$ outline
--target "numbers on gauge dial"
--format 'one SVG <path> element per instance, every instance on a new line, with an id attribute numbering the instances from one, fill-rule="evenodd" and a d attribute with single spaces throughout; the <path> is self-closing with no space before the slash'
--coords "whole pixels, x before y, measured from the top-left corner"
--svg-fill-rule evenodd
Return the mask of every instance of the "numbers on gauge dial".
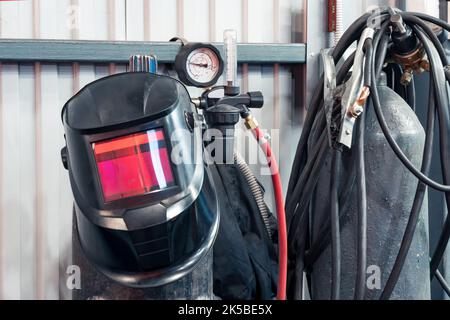
<path id="1" fill-rule="evenodd" d="M 188 56 L 186 63 L 186 69 L 188 74 L 190 78 L 199 83 L 207 83 L 213 80 L 217 75 L 219 71 L 220 65 L 219 57 L 217 56 L 215 52 L 208 48 L 199 48 L 192 51 Z"/>

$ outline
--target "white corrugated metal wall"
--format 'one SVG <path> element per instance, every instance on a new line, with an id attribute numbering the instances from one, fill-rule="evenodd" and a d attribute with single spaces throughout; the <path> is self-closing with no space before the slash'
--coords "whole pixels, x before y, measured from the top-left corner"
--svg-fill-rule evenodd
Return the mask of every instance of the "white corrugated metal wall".
<path id="1" fill-rule="evenodd" d="M 67 173 L 61 165 L 60 150 L 64 143 L 60 114 L 62 106 L 71 95 L 88 82 L 111 73 L 125 71 L 125 65 L 57 64 L 37 63 L 32 64 L 0 63 L 0 299 L 57 299 L 71 296 L 65 289 L 65 271 L 70 262 L 71 218 L 72 199 Z M 240 42 L 290 42 L 301 30 L 294 24 L 304 7 L 303 0 L 33 0 L 0 2 L 0 38 L 18 38 L 165 41 L 178 34 L 192 41 L 221 41 L 224 28 L 238 29 Z M 301 133 L 292 117 L 292 88 L 290 71 L 282 66 L 249 66 L 243 65 L 240 76 L 244 89 L 263 90 L 266 100 L 264 110 L 255 112 L 264 128 L 281 128 L 280 137 L 281 171 L 286 185 L 294 147 Z M 265 177 L 264 182 L 271 181 Z"/>

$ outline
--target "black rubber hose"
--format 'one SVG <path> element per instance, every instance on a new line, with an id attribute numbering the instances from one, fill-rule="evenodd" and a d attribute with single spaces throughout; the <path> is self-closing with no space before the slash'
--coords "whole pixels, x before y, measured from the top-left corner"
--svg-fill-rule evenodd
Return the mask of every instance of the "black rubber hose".
<path id="1" fill-rule="evenodd" d="M 357 231 L 357 258 L 355 291 L 354 300 L 364 300 L 365 292 L 366 280 L 365 282 L 367 255 L 367 206 L 366 183 L 364 149 L 365 113 L 359 117 L 359 122 L 357 126 L 357 143 L 356 147 L 357 159 L 356 163 L 357 173 L 357 178 L 358 208 Z"/>
<path id="2" fill-rule="evenodd" d="M 416 12 L 404 12 L 406 13 L 417 17 L 421 19 L 432 23 L 443 28 L 444 29 L 450 32 L 450 24 L 441 19 L 435 17 L 427 14 Z"/>
<path id="3" fill-rule="evenodd" d="M 304 257 L 299 254 L 297 254 L 295 258 L 295 279 L 294 294 L 293 299 L 296 300 L 303 300 L 303 293 L 304 281 L 303 272 L 305 267 L 304 262 Z M 303 231 L 305 230 L 301 230 L 299 231 Z"/>
<path id="4" fill-rule="evenodd" d="M 430 267 L 430 268 L 431 279 L 433 279 L 433 277 L 438 269 L 444 255 L 446 248 L 447 248 L 450 237 L 450 221 L 448 215 L 447 217 L 444 224 L 443 231 L 439 239 L 438 244 L 432 256 Z M 448 203 L 448 195 L 446 195 L 446 199 Z M 431 273 L 433 271 L 435 273 Z"/>
<path id="5" fill-rule="evenodd" d="M 435 87 L 435 97 L 437 104 L 438 117 L 439 123 L 440 145 L 441 167 L 442 165 L 443 182 L 447 185 L 450 181 L 450 117 L 446 79 L 443 69 L 439 68 L 441 64 L 437 55 L 427 44 L 425 35 L 423 35 L 422 31 L 416 27 L 415 30 L 420 39 L 423 43 L 429 59 L 430 61 L 430 69 L 433 79 Z M 450 218 L 447 216 L 442 233 L 439 239 L 438 244 L 432 256 L 430 267 L 430 274 L 432 280 L 440 264 L 450 238 Z M 448 211 L 450 208 L 450 194 L 448 191 L 445 195 Z"/>
<path id="6" fill-rule="evenodd" d="M 293 221 L 295 208 L 298 206 L 298 202 L 304 190 L 305 179 L 309 176 L 310 172 L 310 168 L 315 163 L 316 157 L 317 148 L 320 147 L 319 143 L 312 151 L 312 155 L 309 157 L 308 161 L 302 169 L 300 175 L 297 180 L 291 195 L 290 199 L 286 201 L 286 212 L 293 212 L 288 218 L 288 226 L 289 230 L 295 230 L 297 227 Z M 353 53 L 343 64 L 339 70 L 336 77 L 337 85 L 344 81 L 345 78 L 352 66 L 354 60 L 355 54 Z M 322 128 L 322 124 L 325 127 L 326 123 L 324 116 L 321 116 L 322 109 L 318 115 L 320 117 L 318 121 L 322 121 L 321 125 L 319 129 L 321 132 Z M 326 128 L 322 130 L 326 132 Z M 314 118 L 313 120 L 312 120 L 314 125 Z M 312 124 L 311 128 L 314 126 Z"/>
<path id="7" fill-rule="evenodd" d="M 305 267 L 311 267 L 315 262 L 326 247 L 330 242 L 330 223 L 329 219 L 325 219 L 324 228 L 321 229 L 317 242 L 313 244 L 311 250 L 307 252 L 307 259 L 308 265 Z M 374 37 L 373 49 L 377 50 L 377 54 L 375 58 L 379 67 L 377 70 L 377 78 L 379 77 L 387 51 L 388 45 L 389 36 L 386 32 L 388 29 L 389 21 L 383 22 L 383 24 L 379 32 Z M 341 196 L 341 203 L 343 203 L 343 207 L 346 207 L 347 201 L 350 194 L 347 189 L 350 189 L 353 184 L 352 180 L 348 178 L 346 187 L 344 190 L 345 194 Z M 343 67 L 343 69 L 350 69 L 351 63 L 354 61 L 349 58 L 345 63 L 349 62 L 347 66 Z M 340 78 L 338 82 L 342 81 Z M 380 42 L 380 48 L 378 46 Z"/>
<path id="8" fill-rule="evenodd" d="M 326 134 L 324 134 L 325 139 L 319 144 L 321 147 L 318 155 L 318 159 L 316 160 L 306 183 L 304 186 L 304 193 L 301 198 L 298 205 L 295 209 L 296 213 L 293 218 L 299 221 L 294 221 L 292 225 L 296 227 L 295 231 L 291 229 L 288 235 L 289 254 L 295 256 L 290 258 L 295 261 L 296 298 L 298 299 L 303 296 L 303 271 L 305 266 L 304 261 L 304 253 L 307 249 L 308 241 L 309 213 L 307 209 L 309 205 L 313 191 L 317 183 L 320 170 L 322 170 L 328 149 L 327 138 Z"/>
<path id="9" fill-rule="evenodd" d="M 291 213 L 287 215 L 288 222 L 288 226 L 290 229 L 294 210 L 296 206 L 301 195 L 304 184 L 309 171 L 306 164 L 310 161 L 314 162 L 315 158 L 315 153 L 316 149 L 313 149 L 313 153 L 310 157 L 308 154 L 308 161 L 302 166 L 301 171 L 297 175 L 297 180 L 290 195 L 292 195 L 286 199 L 285 211 Z M 338 85 L 342 83 L 352 66 L 355 58 L 355 52 L 352 55 L 348 57 L 340 68 L 337 74 L 336 78 L 336 82 Z M 317 112 L 318 121 L 321 121 L 318 131 L 327 130 L 321 127 L 325 128 L 326 123 L 325 116 L 322 112 L 323 112 L 323 107 L 322 110 L 318 111 Z M 311 128 L 315 127 L 314 126 L 314 119 L 312 119 L 312 123 Z M 304 153 L 308 153 L 306 150 L 306 145 Z M 311 132 L 307 135 L 310 136 Z M 319 104 L 322 106 L 324 104 Z M 303 137 L 303 131 L 302 134 Z"/>
<path id="10" fill-rule="evenodd" d="M 381 300 L 388 300 L 390 297 L 400 276 L 401 270 L 402 270 L 414 236 L 417 224 L 419 219 L 424 197 L 426 193 L 427 188 L 425 184 L 419 182 L 415 195 L 410 215 L 408 221 L 397 256 L 387 281 L 380 297 Z M 421 169 L 424 174 L 429 174 L 431 164 L 433 147 L 435 119 L 436 110 L 434 100 L 434 89 L 433 80 L 430 78 L 430 98 L 428 110 L 428 114 L 426 136 L 422 160 L 422 167 Z"/>
<path id="11" fill-rule="evenodd" d="M 341 265 L 341 249 L 339 217 L 339 207 L 338 190 L 341 162 L 341 152 L 337 150 L 334 150 L 333 155 L 331 177 L 331 200 L 330 198 L 331 206 L 330 210 L 331 216 L 331 234 L 332 256 L 332 267 L 331 290 L 331 300 L 340 300 Z"/>
<path id="12" fill-rule="evenodd" d="M 373 93 L 374 106 L 376 114 L 383 132 L 387 140 L 398 157 L 402 162 L 421 182 L 421 184 L 425 184 L 430 186 L 435 189 L 445 192 L 450 191 L 450 186 L 440 184 L 430 179 L 411 164 L 409 160 L 403 153 L 394 140 L 390 135 L 389 130 L 383 116 L 380 104 L 377 90 L 375 89 Z M 447 130 L 448 126 L 448 119 L 445 113 L 446 111 L 448 115 L 448 108 L 444 108 L 445 103 L 440 105 L 439 104 L 441 136 L 443 131 Z M 448 219 L 442 235 L 439 247 L 444 247 L 440 244 L 444 244 L 446 245 L 450 236 L 450 223 Z M 439 85 L 439 81 L 436 90 L 439 93 L 436 95 L 442 98 L 447 95 L 439 94 L 443 90 L 438 88 Z M 431 260 L 438 260 L 437 265 L 438 267 L 442 257 Z M 437 250 L 433 256 L 433 257 L 441 255 Z M 443 148 L 441 147 L 441 153 L 446 153 L 442 151 L 442 149 L 447 150 L 450 148 Z M 443 168 L 444 175 L 449 171 Z M 447 225 L 448 227 L 449 233 L 445 233 Z M 438 52 L 439 54 L 439 45 L 436 45 Z M 447 71 L 444 75 L 448 77 Z M 446 144 L 441 141 L 441 145 Z M 427 30 L 426 25 L 423 29 Z M 376 83 L 376 79 L 372 82 Z M 437 75 L 434 72 L 433 76 Z M 306 142 L 309 139 L 305 138 Z M 429 36 L 433 39 L 432 35 Z M 444 183 L 448 183 L 445 180 Z M 372 76 L 373 80 L 374 76 Z"/>
<path id="13" fill-rule="evenodd" d="M 387 140 L 398 157 L 406 167 L 424 183 L 441 191 L 447 191 L 448 187 L 441 185 L 430 179 L 425 175 L 414 167 L 400 149 L 391 135 L 387 126 L 386 122 L 382 113 L 377 90 L 373 90 L 372 97 L 376 114 L 383 132 Z M 438 88 L 442 86 L 442 76 L 439 80 L 439 75 L 436 67 L 437 63 L 434 53 L 427 44 L 428 41 L 419 28 L 414 27 L 414 30 L 424 44 L 424 46 L 430 59 L 431 71 L 436 89 L 435 97 L 437 101 L 437 105 L 438 113 L 448 113 L 448 108 L 441 107 L 446 104 L 443 100 L 446 96 L 445 92 Z M 437 268 L 435 264 L 439 265 L 449 235 L 444 228 L 444 231 L 439 242 L 438 248 L 433 256 L 435 263 L 432 263 L 430 269 L 434 273 Z M 446 117 L 440 115 L 441 145 L 441 153 L 442 151 L 442 139 L 446 140 L 445 136 L 447 127 Z M 444 178 L 445 178 L 446 172 L 444 169 Z M 447 157 L 447 160 L 443 159 L 445 162 L 449 160 Z M 448 153 L 448 147 L 446 151 Z"/>
<path id="14" fill-rule="evenodd" d="M 292 192 L 297 184 L 299 176 L 303 170 L 308 158 L 307 146 L 310 134 L 313 127 L 315 117 L 320 106 L 320 101 L 323 100 L 323 77 L 321 77 L 319 84 L 314 92 L 305 122 L 301 137 L 297 148 L 288 187 L 286 203 L 288 204 L 296 199 L 300 199 L 298 195 Z M 286 211 L 287 218 L 291 215 L 294 226 L 289 225 L 290 232 L 300 232 L 299 238 L 300 245 L 294 254 L 296 255 L 294 263 L 295 276 L 299 285 L 303 285 L 303 275 L 298 273 L 303 271 L 304 263 L 304 250 L 306 250 L 306 233 L 303 229 L 308 228 L 309 214 L 301 214 L 302 210 L 297 210 L 299 206 L 292 206 L 295 210 Z M 370 14 L 366 13 L 353 24 L 347 30 L 333 51 L 333 57 L 336 63 L 339 61 L 343 54 L 351 44 L 359 38 Z M 385 11 L 380 15 L 380 19 L 385 19 L 387 15 Z M 303 224 L 302 228 L 299 228 L 300 219 Z M 296 264 L 301 264 L 300 269 Z M 291 239 L 295 237 L 291 235 Z M 297 214 L 301 215 L 298 218 Z"/>
<path id="15" fill-rule="evenodd" d="M 290 216 L 290 219 L 288 225 L 288 235 L 289 239 L 288 243 L 292 244 L 291 240 L 293 239 L 299 226 L 300 220 L 301 222 L 301 217 L 296 217 L 295 211 L 296 212 L 302 213 L 302 211 L 297 211 L 298 206 L 301 198 L 305 191 L 305 187 L 304 189 L 306 178 L 310 177 L 312 165 L 316 162 L 317 156 L 316 157 L 317 148 L 322 148 L 320 143 L 312 150 L 312 156 L 309 160 L 308 163 L 302 171 L 300 176 L 295 186 L 295 190 L 293 191 L 292 202 L 290 203 L 286 200 L 286 212 L 291 211 L 294 213 Z M 354 60 L 355 54 L 352 54 L 344 63 L 338 71 L 336 79 L 338 84 L 344 81 L 345 77 L 348 73 L 352 65 Z M 327 143 L 326 135 L 318 140 L 323 140 L 323 143 Z M 295 255 L 297 253 L 294 249 L 291 253 Z M 312 192 L 308 195 L 312 196 Z"/>
<path id="16" fill-rule="evenodd" d="M 450 32 L 450 24 L 442 20 L 426 14 L 413 12 L 415 13 L 409 13 L 419 18 L 434 24 Z M 445 75 L 448 82 L 450 82 L 450 68 L 446 68 L 449 66 L 445 64 Z"/>
<path id="17" fill-rule="evenodd" d="M 415 81 L 414 77 L 413 77 L 410 84 L 407 87 L 407 102 L 410 106 L 411 108 L 415 113 L 416 109 L 416 100 L 415 85 Z"/>
<path id="18" fill-rule="evenodd" d="M 392 149 L 404 166 L 422 182 L 428 186 L 434 189 L 445 192 L 450 192 L 450 185 L 443 185 L 431 179 L 418 170 L 409 160 L 398 145 L 395 140 L 390 133 L 390 129 L 388 127 L 381 108 L 380 104 L 374 103 L 374 108 L 381 128 L 388 142 Z M 376 90 L 372 94 L 374 95 Z"/>
<path id="19" fill-rule="evenodd" d="M 450 220 L 447 216 L 444 226 L 443 231 L 439 239 L 438 244 L 433 255 L 431 260 L 430 271 L 431 279 L 435 275 L 441 261 L 450 238 Z M 412 13 L 416 16 L 424 20 L 428 21 L 441 27 L 450 32 L 450 24 L 446 23 L 446 22 L 428 15 L 420 13 Z M 450 82 L 450 71 L 448 68 L 444 68 L 445 75 L 447 82 Z M 446 57 L 444 58 L 440 52 L 441 60 L 445 67 L 449 66 L 448 65 L 448 61 Z M 450 197 L 447 192 L 446 196 L 447 206 L 449 208 Z M 446 143 L 442 140 L 442 132 L 441 134 L 441 159 L 443 150 L 442 145 Z M 443 134 L 444 139 L 448 140 L 447 134 Z M 448 107 L 442 110 L 448 114 Z M 448 160 L 448 156 L 446 161 L 442 161 L 444 167 Z M 448 119 L 444 113 L 443 115 L 442 115 L 445 119 L 442 120 Z M 448 148 L 444 147 L 444 151 L 448 152 Z M 442 45 L 439 45 L 438 48 L 442 48 Z M 440 129 L 444 132 L 444 127 Z M 443 171 L 446 172 L 445 167 Z M 423 28 L 427 30 L 427 27 Z M 444 95 L 447 97 L 447 94 Z M 448 121 L 447 124 L 448 127 Z M 445 176 L 444 179 L 445 182 Z"/>
<path id="20" fill-rule="evenodd" d="M 410 25 L 411 27 L 415 27 L 419 26 L 426 34 L 435 47 L 444 66 L 448 65 L 448 59 L 440 41 L 437 36 L 433 31 L 423 20 L 412 14 L 403 12 L 401 14 L 406 24 Z"/>
<path id="21" fill-rule="evenodd" d="M 326 217 L 323 228 L 321 229 L 317 238 L 316 242 L 312 244 L 311 249 L 306 254 L 306 269 L 312 266 L 320 256 L 322 252 L 326 249 L 331 240 L 330 233 L 330 222 L 329 217 Z M 387 32 L 389 25 L 389 21 L 385 21 L 382 25 L 381 29 L 376 33 L 373 42 L 373 51 L 378 53 L 375 57 L 377 68 L 376 74 L 378 79 L 381 73 L 384 60 L 385 59 L 388 47 L 388 42 L 390 38 L 389 34 Z M 352 188 L 355 178 L 354 173 L 351 173 L 343 190 L 344 194 L 340 198 L 340 202 L 342 205 L 341 211 L 344 212 L 349 200 L 350 190 Z M 354 60 L 355 52 L 350 56 L 340 68 L 346 72 L 339 72 L 337 78 L 337 83 L 341 83 L 344 79 L 344 75 L 349 71 Z"/>
<path id="22" fill-rule="evenodd" d="M 365 137 L 365 120 L 367 112 L 366 111 L 358 118 L 356 142 L 356 167 L 358 203 L 357 236 L 357 260 L 356 273 L 355 292 L 354 296 L 355 300 L 363 300 L 365 296 L 367 255 L 367 201 L 366 184 L 365 161 L 364 151 Z M 364 86 L 370 86 L 372 74 L 372 69 L 374 65 L 372 47 L 372 40 L 368 39 L 364 44 L 364 48 L 366 52 L 365 64 L 364 69 L 365 73 Z"/>
<path id="23" fill-rule="evenodd" d="M 443 276 L 439 270 L 438 271 L 437 269 L 435 274 L 438 281 L 445 292 L 450 299 L 450 288 L 449 284 L 448 284 Z"/>
<path id="24" fill-rule="evenodd" d="M 328 151 L 328 147 L 327 140 L 323 139 L 320 144 L 320 149 L 316 159 L 313 163 L 313 167 L 309 175 L 307 175 L 307 179 L 303 187 L 302 193 L 297 206 L 294 210 L 295 214 L 292 221 L 292 226 L 289 230 L 288 239 L 288 243 L 295 245 L 295 240 L 298 228 L 304 221 L 305 216 L 309 216 L 308 215 L 307 209 L 309 205 L 313 191 L 318 181 L 319 175 L 325 161 Z M 292 252 L 295 253 L 295 248 L 291 248 Z"/>
<path id="25" fill-rule="evenodd" d="M 327 132 L 326 128 L 321 128 L 321 135 L 318 141 L 312 149 L 310 156 L 299 178 L 298 179 L 298 183 L 295 187 L 294 192 L 299 198 L 304 191 L 303 189 L 306 182 L 309 177 L 314 166 L 319 157 L 320 152 L 324 153 L 322 145 L 327 143 Z M 290 203 L 286 203 L 285 210 L 288 211 L 295 212 L 295 207 L 299 204 L 296 202 L 292 202 Z M 293 222 L 294 216 L 290 216 L 288 220 L 289 230 Z M 298 201 L 298 198 L 295 199 Z"/>
<path id="26" fill-rule="evenodd" d="M 311 268 L 312 266 L 317 260 L 331 242 L 331 227 L 330 229 L 331 222 L 330 217 L 326 216 L 325 220 L 321 229 L 320 228 L 319 235 L 314 238 L 318 239 L 312 244 L 310 249 L 306 254 L 305 261 L 306 259 L 305 266 L 307 268 Z M 352 171 L 346 180 L 343 188 L 341 189 L 342 193 L 339 198 L 340 208 L 339 212 L 345 212 L 347 209 L 350 202 L 349 200 L 351 195 L 356 178 L 356 175 L 354 171 Z M 354 160 L 352 157 L 352 163 L 351 168 L 354 168 Z M 342 220 L 342 217 L 340 213 L 340 220 Z"/>
<path id="27" fill-rule="evenodd" d="M 365 59 L 364 68 L 364 85 L 366 86 L 370 86 L 372 75 L 372 64 L 373 50 L 373 46 L 372 39 L 367 39 L 364 44 Z"/>
<path id="28" fill-rule="evenodd" d="M 379 43 L 378 47 L 376 51 L 377 52 L 376 57 L 377 57 L 376 62 L 376 71 L 377 79 L 378 79 L 383 69 L 384 64 L 387 52 L 390 36 L 386 33 L 384 31 Z M 377 39 L 375 37 L 374 39 L 374 50 L 375 48 L 375 44 Z M 381 32 L 378 33 L 381 34 Z"/>
<path id="29" fill-rule="evenodd" d="M 307 161 L 308 155 L 306 148 L 311 130 L 320 105 L 320 102 L 323 98 L 323 84 L 324 78 L 322 76 L 317 87 L 315 89 L 305 121 L 299 143 L 295 155 L 288 186 L 286 202 L 286 207 L 292 207 L 291 203 L 297 199 L 297 194 L 293 191 L 298 182 L 299 175 Z M 349 46 L 360 37 L 368 19 L 371 15 L 367 13 L 362 16 L 349 27 L 343 35 L 333 51 L 333 57 L 336 64 L 340 59 Z M 293 210 L 286 210 L 287 217 L 293 215 Z M 385 11 L 380 14 L 381 19 L 386 16 Z"/>
<path id="30" fill-rule="evenodd" d="M 299 173 L 307 158 L 307 154 L 305 150 L 308 140 L 309 134 L 312 128 L 313 120 L 316 115 L 321 100 L 323 100 L 323 85 L 324 79 L 323 75 L 316 86 L 305 121 L 301 136 L 295 156 L 287 191 L 287 201 L 290 196 L 297 181 Z M 340 60 L 347 49 L 354 42 L 359 39 L 366 24 L 367 24 L 367 20 L 371 15 L 370 13 L 366 13 L 358 19 L 345 31 L 340 40 L 334 49 L 332 54 L 336 64 Z M 387 16 L 384 10 L 379 17 Z"/>
<path id="31" fill-rule="evenodd" d="M 389 64 L 386 69 L 387 77 L 387 86 L 394 91 L 395 91 L 395 81 L 396 75 L 395 77 L 395 72 L 394 68 L 392 64 Z"/>

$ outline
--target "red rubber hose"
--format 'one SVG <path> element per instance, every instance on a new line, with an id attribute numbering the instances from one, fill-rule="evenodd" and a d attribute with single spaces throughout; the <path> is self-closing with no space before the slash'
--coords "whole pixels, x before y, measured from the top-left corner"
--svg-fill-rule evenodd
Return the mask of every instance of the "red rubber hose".
<path id="1" fill-rule="evenodd" d="M 278 223 L 278 234 L 279 256 L 279 266 L 278 283 L 277 300 L 286 300 L 287 267 L 287 240 L 286 219 L 282 186 L 277 162 L 275 156 L 274 157 L 269 143 L 258 126 L 252 131 L 267 159 L 268 165 L 271 171 L 272 180 L 275 198 Z"/>

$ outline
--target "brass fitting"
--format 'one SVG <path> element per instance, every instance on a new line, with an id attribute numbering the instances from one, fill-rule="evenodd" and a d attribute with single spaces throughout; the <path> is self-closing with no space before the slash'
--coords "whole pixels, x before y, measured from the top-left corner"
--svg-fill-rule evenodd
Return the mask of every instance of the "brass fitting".
<path id="1" fill-rule="evenodd" d="M 245 126 L 248 128 L 246 129 L 253 130 L 260 126 L 259 125 L 257 121 L 252 115 L 248 115 L 245 119 Z"/>
<path id="2" fill-rule="evenodd" d="M 401 80 L 402 85 L 408 86 L 411 82 L 414 74 L 420 74 L 425 71 L 430 71 L 430 64 L 427 58 L 424 48 L 421 46 L 411 53 L 406 55 L 401 55 L 393 53 L 392 56 L 395 62 L 401 65 L 404 71 Z"/>
<path id="3" fill-rule="evenodd" d="M 400 80 L 400 83 L 405 86 L 409 86 L 410 85 L 413 78 L 413 70 L 409 69 L 404 71 Z"/>

